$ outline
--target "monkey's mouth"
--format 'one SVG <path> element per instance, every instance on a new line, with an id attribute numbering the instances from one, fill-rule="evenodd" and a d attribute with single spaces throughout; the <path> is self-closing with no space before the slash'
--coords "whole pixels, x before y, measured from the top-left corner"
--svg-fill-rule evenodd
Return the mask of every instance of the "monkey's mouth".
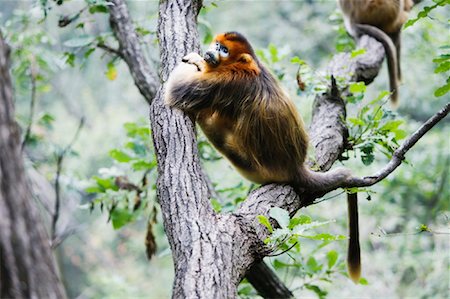
<path id="1" fill-rule="evenodd" d="M 204 60 L 209 64 L 213 66 L 217 66 L 219 63 L 219 61 L 214 53 L 210 51 L 207 51 L 204 55 Z"/>

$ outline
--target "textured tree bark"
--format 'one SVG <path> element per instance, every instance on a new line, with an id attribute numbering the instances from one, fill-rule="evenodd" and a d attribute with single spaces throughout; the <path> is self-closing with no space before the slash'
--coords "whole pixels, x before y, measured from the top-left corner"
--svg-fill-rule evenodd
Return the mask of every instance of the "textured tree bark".
<path id="1" fill-rule="evenodd" d="M 54 259 L 51 252 L 49 239 L 39 215 L 37 208 L 31 200 L 31 194 L 27 184 L 21 152 L 18 128 L 14 120 L 14 110 L 12 98 L 12 87 L 9 72 L 9 49 L 4 41 L 0 31 L 0 234 L 0 298 L 65 298 L 64 289 L 58 277 Z"/>

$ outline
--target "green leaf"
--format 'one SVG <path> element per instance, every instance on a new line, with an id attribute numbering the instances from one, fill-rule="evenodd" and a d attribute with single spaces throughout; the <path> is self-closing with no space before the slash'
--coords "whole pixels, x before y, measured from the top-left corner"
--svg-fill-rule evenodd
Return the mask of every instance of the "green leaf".
<path id="1" fill-rule="evenodd" d="M 245 296 L 249 296 L 252 295 L 253 291 L 253 287 L 249 285 L 245 285 L 247 286 L 241 287 L 239 288 L 238 293 L 240 295 L 239 297 Z"/>
<path id="2" fill-rule="evenodd" d="M 103 189 L 98 186 L 92 186 L 90 187 L 89 187 L 84 190 L 85 192 L 90 194 L 95 193 L 103 193 L 104 191 L 104 189 Z"/>
<path id="3" fill-rule="evenodd" d="M 303 237 L 314 240 L 327 241 L 343 240 L 347 238 L 346 237 L 341 235 L 334 235 L 326 233 L 322 233 L 320 234 L 309 236 L 303 236 Z"/>
<path id="4" fill-rule="evenodd" d="M 76 66 L 75 65 L 75 61 L 76 57 L 74 53 L 66 52 L 64 54 L 65 59 L 65 63 L 71 66 L 72 67 Z"/>
<path id="5" fill-rule="evenodd" d="M 278 56 L 278 50 L 274 44 L 270 44 L 268 48 L 269 50 L 269 52 L 271 56 L 272 62 L 277 62 L 279 61 Z"/>
<path id="6" fill-rule="evenodd" d="M 327 253 L 328 267 L 328 269 L 330 269 L 335 265 L 338 258 L 338 253 L 336 251 L 332 250 Z"/>
<path id="7" fill-rule="evenodd" d="M 402 120 L 391 120 L 387 122 L 379 129 L 382 131 L 393 131 L 393 130 L 398 128 L 404 121 Z"/>
<path id="8" fill-rule="evenodd" d="M 96 49 L 97 48 L 89 48 L 84 54 L 84 58 L 88 58 Z"/>
<path id="9" fill-rule="evenodd" d="M 305 215 L 299 215 L 301 216 L 290 219 L 289 225 L 288 228 L 292 229 L 299 225 L 301 225 L 308 224 L 312 222 L 312 220 L 309 216 Z"/>
<path id="10" fill-rule="evenodd" d="M 95 5 L 90 7 L 89 6 L 89 11 L 91 14 L 100 13 L 108 13 L 109 11 L 107 7 L 103 5 Z"/>
<path id="11" fill-rule="evenodd" d="M 450 54 L 442 54 L 432 60 L 434 61 L 432 62 L 436 63 L 440 63 L 450 60 Z"/>
<path id="12" fill-rule="evenodd" d="M 352 124 L 358 126 L 364 126 L 365 124 L 365 123 L 362 119 L 356 118 L 352 118 L 350 117 L 346 119 Z"/>
<path id="13" fill-rule="evenodd" d="M 48 128 L 51 127 L 51 126 L 55 119 L 53 116 L 47 113 L 44 113 L 40 118 L 38 121 L 39 124 L 44 126 Z"/>
<path id="14" fill-rule="evenodd" d="M 124 209 L 120 209 L 116 208 L 110 212 L 111 219 L 113 227 L 116 230 L 122 227 L 127 224 L 133 220 L 133 216 L 128 210 Z"/>
<path id="15" fill-rule="evenodd" d="M 153 168 L 154 168 L 155 164 L 154 163 L 150 163 L 144 160 L 138 160 L 132 164 L 132 168 L 137 171 L 145 170 L 149 170 Z"/>
<path id="16" fill-rule="evenodd" d="M 273 232 L 273 228 L 270 222 L 266 216 L 262 215 L 258 215 L 257 217 L 258 221 L 268 229 L 271 234 Z"/>
<path id="17" fill-rule="evenodd" d="M 290 62 L 293 64 L 304 65 L 306 64 L 306 62 L 298 57 L 296 56 L 292 58 Z"/>
<path id="18" fill-rule="evenodd" d="M 364 278 L 360 278 L 359 283 L 359 284 L 364 285 L 369 285 L 368 281 Z"/>
<path id="19" fill-rule="evenodd" d="M 107 67 L 107 71 L 105 73 L 106 76 L 109 80 L 114 81 L 117 77 L 117 70 L 113 63 L 108 63 Z"/>
<path id="20" fill-rule="evenodd" d="M 219 201 L 215 199 L 211 199 L 211 204 L 215 212 L 220 213 L 222 209 L 222 207 Z"/>
<path id="21" fill-rule="evenodd" d="M 83 47 L 91 44 L 95 39 L 95 37 L 86 35 L 82 36 L 79 36 L 68 40 L 63 43 L 64 46 L 69 47 Z"/>
<path id="22" fill-rule="evenodd" d="M 310 271 L 314 273 L 320 271 L 322 269 L 322 265 L 317 262 L 315 258 L 311 256 L 308 260 L 306 265 Z"/>
<path id="23" fill-rule="evenodd" d="M 315 285 L 305 284 L 305 288 L 314 292 L 320 298 L 318 299 L 322 299 L 326 298 L 326 297 L 328 293 L 327 291 L 323 290 L 319 287 Z"/>
<path id="24" fill-rule="evenodd" d="M 349 91 L 352 93 L 364 93 L 366 90 L 366 86 L 364 82 L 354 82 L 356 83 L 351 83 L 349 87 Z"/>
<path id="25" fill-rule="evenodd" d="M 119 162 L 124 163 L 131 161 L 133 158 L 128 155 L 122 151 L 118 149 L 114 149 L 109 152 L 110 157 Z"/>
<path id="26" fill-rule="evenodd" d="M 374 117 L 373 115 L 373 120 L 376 121 L 377 121 L 381 120 L 384 114 L 384 113 L 380 106 L 379 105 L 375 105 L 377 106 L 374 106 L 373 110 L 376 111 Z"/>
<path id="27" fill-rule="evenodd" d="M 364 165 L 367 165 L 365 166 L 372 164 L 374 160 L 374 155 L 372 154 L 368 154 L 361 156 L 361 159 Z"/>
<path id="28" fill-rule="evenodd" d="M 358 56 L 366 53 L 366 49 L 362 48 L 361 49 L 353 50 L 351 53 L 351 58 L 354 58 Z"/>
<path id="29" fill-rule="evenodd" d="M 289 264 L 284 262 L 277 259 L 276 258 L 273 262 L 273 266 L 275 269 L 279 269 L 288 267 L 292 266 Z"/>
<path id="30" fill-rule="evenodd" d="M 369 101 L 369 105 L 373 105 L 378 102 L 385 98 L 385 97 L 390 96 L 391 93 L 388 91 L 384 91 L 380 92 L 378 96 L 376 97 L 378 98 L 376 98 L 370 102 Z"/>
<path id="31" fill-rule="evenodd" d="M 269 213 L 270 217 L 271 217 L 277 221 L 281 228 L 287 228 L 289 225 L 290 220 L 289 213 L 285 210 L 278 207 L 274 207 L 270 209 Z"/>
<path id="32" fill-rule="evenodd" d="M 397 129 L 398 130 L 393 130 L 393 131 L 395 135 L 395 139 L 397 140 L 401 140 L 403 139 L 408 135 L 406 131 L 405 130 Z"/>
<path id="33" fill-rule="evenodd" d="M 445 84 L 447 85 L 442 86 L 435 90 L 434 95 L 434 96 L 439 97 L 443 96 L 449 92 L 450 90 L 450 83 Z"/>
<path id="34" fill-rule="evenodd" d="M 450 70 L 450 61 L 446 61 L 438 65 L 436 69 L 435 68 L 434 73 L 441 73 L 446 72 Z"/>
<path id="35" fill-rule="evenodd" d="M 323 290 L 319 287 L 315 285 L 307 284 L 305 284 L 305 288 L 314 292 L 320 298 L 318 299 L 322 299 L 326 298 L 326 297 L 328 293 L 327 291 Z"/>
<path id="36" fill-rule="evenodd" d="M 95 177 L 92 177 L 100 187 L 106 189 L 104 190 L 110 189 L 116 191 L 118 190 L 118 188 L 115 184 L 114 182 L 114 178 L 101 178 L 97 176 L 93 176 Z"/>

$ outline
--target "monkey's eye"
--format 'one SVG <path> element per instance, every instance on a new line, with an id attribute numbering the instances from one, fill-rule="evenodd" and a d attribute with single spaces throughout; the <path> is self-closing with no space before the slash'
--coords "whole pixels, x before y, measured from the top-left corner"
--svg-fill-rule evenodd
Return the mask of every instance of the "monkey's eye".
<path id="1" fill-rule="evenodd" d="M 226 47 L 221 45 L 219 50 L 220 56 L 225 57 L 227 57 L 229 55 L 229 51 L 227 47 L 226 49 Z"/>

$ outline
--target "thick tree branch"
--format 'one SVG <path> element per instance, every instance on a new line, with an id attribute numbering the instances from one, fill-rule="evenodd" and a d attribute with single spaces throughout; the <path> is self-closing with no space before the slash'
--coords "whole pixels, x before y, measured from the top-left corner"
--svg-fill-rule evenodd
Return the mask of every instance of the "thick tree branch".
<path id="1" fill-rule="evenodd" d="M 371 186 L 377 183 L 385 178 L 395 170 L 399 166 L 405 158 L 405 154 L 431 129 L 440 121 L 448 115 L 450 108 L 450 103 L 447 103 L 442 109 L 430 118 L 423 124 L 410 136 L 406 139 L 403 143 L 393 154 L 391 159 L 388 164 L 373 175 L 362 178 L 352 178 L 348 180 L 345 184 L 346 187 L 364 187 Z"/>
<path id="2" fill-rule="evenodd" d="M 139 39 L 136 33 L 134 26 L 131 21 L 127 7 L 123 0 L 110 0 L 108 5 L 110 12 L 110 21 L 111 27 L 119 43 L 119 47 L 118 52 L 127 64 L 136 85 L 148 103 L 150 104 L 155 95 L 160 84 L 157 74 L 152 70 L 144 56 L 141 48 Z"/>

